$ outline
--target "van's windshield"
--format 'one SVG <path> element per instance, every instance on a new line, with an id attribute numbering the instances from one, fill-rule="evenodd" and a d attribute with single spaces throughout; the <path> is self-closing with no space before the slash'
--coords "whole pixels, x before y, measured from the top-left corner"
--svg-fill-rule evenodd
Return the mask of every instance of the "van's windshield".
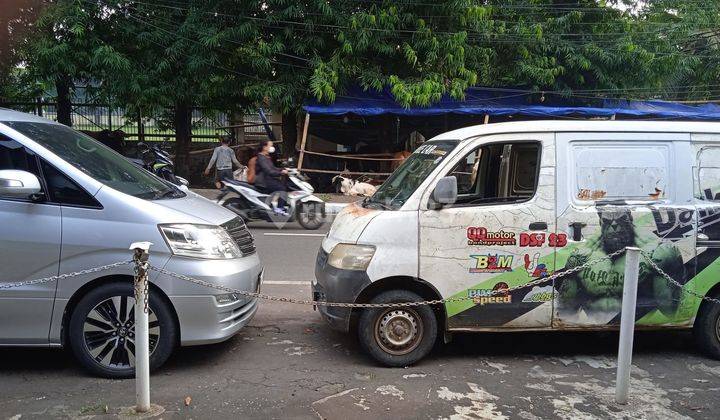
<path id="1" fill-rule="evenodd" d="M 438 165 L 457 145 L 460 141 L 454 140 L 430 141 L 422 145 L 410 156 L 400 166 L 377 190 L 373 196 L 367 198 L 362 204 L 367 207 L 377 207 L 388 210 L 398 210 L 418 187 Z"/>
<path id="2" fill-rule="evenodd" d="M 116 152 L 86 135 L 62 125 L 43 123 L 19 121 L 4 121 L 3 123 L 28 137 L 93 178 L 116 190 L 139 198 L 152 200 L 185 197 L 184 193 L 174 186 L 140 168 Z"/>

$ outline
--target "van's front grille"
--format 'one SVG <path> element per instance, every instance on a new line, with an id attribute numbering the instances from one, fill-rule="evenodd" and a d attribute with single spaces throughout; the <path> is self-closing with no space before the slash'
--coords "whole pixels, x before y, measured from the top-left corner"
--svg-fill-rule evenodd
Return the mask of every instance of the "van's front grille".
<path id="1" fill-rule="evenodd" d="M 244 256 L 254 254 L 256 250 L 253 237 L 249 231 L 241 218 L 237 217 L 221 225 L 229 234 L 238 246 Z"/>

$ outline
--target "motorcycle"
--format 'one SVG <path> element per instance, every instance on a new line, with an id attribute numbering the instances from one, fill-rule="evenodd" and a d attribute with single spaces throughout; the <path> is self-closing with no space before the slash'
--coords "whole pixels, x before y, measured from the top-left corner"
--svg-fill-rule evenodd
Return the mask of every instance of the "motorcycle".
<path id="1" fill-rule="evenodd" d="M 159 146 L 153 144 L 151 145 L 140 141 L 137 145 L 141 159 L 130 159 L 136 164 L 153 173 L 159 177 L 178 186 L 183 185 L 187 186 L 190 183 L 185 179 L 174 174 L 174 164 L 169 154 Z"/>
<path id="2" fill-rule="evenodd" d="M 268 193 L 261 192 L 252 185 L 246 182 L 235 180 L 225 180 L 221 181 L 223 185 L 220 195 L 217 199 L 217 203 L 233 211 L 246 221 L 257 220 L 263 220 L 271 222 L 291 222 L 295 220 L 304 228 L 310 230 L 315 230 L 321 227 L 325 221 L 325 203 L 313 194 L 314 190 L 307 177 L 294 168 L 288 168 L 288 192 Z M 270 203 L 277 194 L 286 202 L 281 209 L 285 214 L 278 214 Z"/>

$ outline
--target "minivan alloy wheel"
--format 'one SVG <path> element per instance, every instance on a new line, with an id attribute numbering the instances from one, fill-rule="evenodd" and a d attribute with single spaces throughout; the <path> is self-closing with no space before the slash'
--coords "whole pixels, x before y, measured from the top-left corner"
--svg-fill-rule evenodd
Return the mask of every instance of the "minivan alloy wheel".
<path id="1" fill-rule="evenodd" d="M 135 325 L 134 314 L 135 298 L 128 296 L 113 296 L 95 305 L 86 316 L 83 326 L 83 334 L 85 347 L 92 358 L 98 363 L 110 369 L 123 369 L 135 366 Z M 150 353 L 152 354 L 157 346 L 160 333 L 160 324 L 154 312 L 148 307 Z"/>

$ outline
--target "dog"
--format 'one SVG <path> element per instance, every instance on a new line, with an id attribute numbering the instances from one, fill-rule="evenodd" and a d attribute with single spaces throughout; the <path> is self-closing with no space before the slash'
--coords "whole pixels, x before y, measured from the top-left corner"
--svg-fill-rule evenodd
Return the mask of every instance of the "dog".
<path id="1" fill-rule="evenodd" d="M 344 177 L 341 175 L 337 175 L 332 180 L 333 185 L 339 185 L 339 191 L 348 196 L 372 196 L 376 191 L 376 187 L 366 182 L 357 182 L 352 179 Z"/>

